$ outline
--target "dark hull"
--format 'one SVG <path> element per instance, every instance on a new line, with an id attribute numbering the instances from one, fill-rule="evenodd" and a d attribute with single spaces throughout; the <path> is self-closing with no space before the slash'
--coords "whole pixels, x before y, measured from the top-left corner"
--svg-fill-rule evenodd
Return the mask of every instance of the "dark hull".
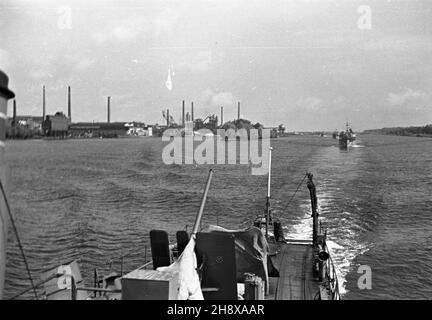
<path id="1" fill-rule="evenodd" d="M 339 140 L 339 147 L 342 149 L 346 149 L 354 144 L 354 141 L 357 139 L 354 137 L 347 138 L 345 137 L 340 137 Z"/>

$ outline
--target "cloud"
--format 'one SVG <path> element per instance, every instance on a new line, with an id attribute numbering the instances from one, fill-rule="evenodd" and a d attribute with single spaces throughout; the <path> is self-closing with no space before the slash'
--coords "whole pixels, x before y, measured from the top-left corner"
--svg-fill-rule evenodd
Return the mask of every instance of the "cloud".
<path id="1" fill-rule="evenodd" d="M 387 100 L 391 105 L 396 106 L 400 106 L 405 104 L 409 102 L 415 102 L 422 103 L 426 102 L 429 98 L 428 94 L 424 92 L 419 90 L 415 90 L 408 88 L 403 92 L 399 93 L 389 93 L 387 97 Z"/>
<path id="2" fill-rule="evenodd" d="M 106 31 L 97 31 L 92 34 L 92 38 L 96 43 L 101 44 L 109 40 L 117 40 L 126 42 L 135 40 L 140 36 L 148 37 L 153 31 L 157 39 L 162 35 L 171 35 L 175 29 L 175 25 L 179 18 L 179 16 L 177 12 L 170 8 L 163 8 L 155 18 L 148 18 L 138 15 L 133 15 L 125 19 L 118 20 L 114 27 Z"/>
<path id="3" fill-rule="evenodd" d="M 324 100 L 320 98 L 314 97 L 308 97 L 306 98 L 302 98 L 298 100 L 297 99 L 296 105 L 301 111 L 312 112 L 318 112 L 323 113 L 321 112 L 326 112 L 327 110 Z"/>
<path id="4" fill-rule="evenodd" d="M 116 22 L 114 26 L 104 31 L 97 31 L 92 33 L 91 36 L 95 43 L 99 44 L 103 44 L 111 40 L 115 40 L 125 42 L 137 40 L 138 37 L 146 35 L 149 31 L 150 20 L 146 19 L 142 17 L 131 17 L 127 19 L 122 19 Z"/>
<path id="5" fill-rule="evenodd" d="M 224 59 L 224 54 L 221 52 L 215 53 L 210 50 L 200 50 L 202 51 L 188 53 L 182 56 L 180 62 L 176 66 L 179 71 L 191 72 L 196 74 L 203 73 L 210 71 L 216 68 Z"/>
<path id="6" fill-rule="evenodd" d="M 139 32 L 137 29 L 134 29 L 128 26 L 116 26 L 112 31 L 112 35 L 118 40 L 124 41 L 128 41 L 133 40 L 138 36 Z"/>
<path id="7" fill-rule="evenodd" d="M 211 101 L 211 105 L 214 106 L 230 106 L 234 104 L 234 98 L 232 93 L 230 92 L 220 92 L 212 97 Z"/>
<path id="8" fill-rule="evenodd" d="M 153 26 L 154 24 L 156 38 L 159 38 L 161 35 L 166 34 L 170 35 L 173 31 L 175 23 L 178 21 L 179 17 L 178 13 L 172 9 L 170 8 L 164 8 L 161 12 L 157 17 L 153 19 Z"/>
<path id="9" fill-rule="evenodd" d="M 86 69 L 92 65 L 97 61 L 95 58 L 82 58 L 84 59 L 79 59 L 81 60 L 77 62 L 76 67 L 78 69 Z"/>
<path id="10" fill-rule="evenodd" d="M 192 72 L 198 72 L 196 73 L 209 71 L 212 67 L 212 55 L 210 51 L 202 51 L 198 53 L 198 55 L 193 63 L 186 64 Z"/>
<path id="11" fill-rule="evenodd" d="M 200 100 L 203 105 L 214 107 L 226 106 L 230 106 L 234 105 L 235 100 L 233 94 L 230 92 L 220 91 L 222 92 L 216 92 L 209 88 L 202 92 L 200 96 Z"/>
<path id="12" fill-rule="evenodd" d="M 100 32 L 97 32 L 93 33 L 91 37 L 92 37 L 93 40 L 98 43 L 102 43 L 106 41 L 107 40 L 107 36 L 104 33 Z"/>
<path id="13" fill-rule="evenodd" d="M 339 96 L 337 97 L 333 100 L 333 104 L 337 105 L 341 105 L 345 104 L 347 100 L 346 99 L 344 96 Z"/>
<path id="14" fill-rule="evenodd" d="M 29 72 L 29 76 L 34 79 L 52 78 L 53 76 L 51 73 L 45 70 L 39 69 L 35 69 L 37 70 L 32 70 Z"/>
<path id="15" fill-rule="evenodd" d="M 9 52 L 5 50 L 0 48 L 0 68 L 6 68 L 10 66 L 10 56 Z"/>

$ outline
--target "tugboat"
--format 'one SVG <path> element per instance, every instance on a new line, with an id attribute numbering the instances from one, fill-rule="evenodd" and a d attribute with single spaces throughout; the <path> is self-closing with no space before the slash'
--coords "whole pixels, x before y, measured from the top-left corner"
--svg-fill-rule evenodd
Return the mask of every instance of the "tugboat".
<path id="1" fill-rule="evenodd" d="M 347 149 L 350 145 L 351 147 L 356 139 L 356 135 L 353 131 L 352 129 L 347 122 L 346 125 L 346 131 L 343 131 L 339 133 L 339 147 L 342 149 Z"/>

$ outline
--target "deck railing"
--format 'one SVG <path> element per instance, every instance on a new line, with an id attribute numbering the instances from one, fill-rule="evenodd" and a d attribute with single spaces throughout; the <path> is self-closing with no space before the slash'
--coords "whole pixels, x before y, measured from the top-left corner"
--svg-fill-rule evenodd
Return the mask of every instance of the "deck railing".
<path id="1" fill-rule="evenodd" d="M 329 253 L 329 257 L 326 261 L 326 276 L 328 283 L 328 287 L 330 290 L 332 300 L 340 300 L 339 284 L 336 269 L 334 265 L 333 260 L 330 254 Z M 324 249 L 328 252 L 330 251 L 329 250 L 326 244 L 324 244 Z"/>

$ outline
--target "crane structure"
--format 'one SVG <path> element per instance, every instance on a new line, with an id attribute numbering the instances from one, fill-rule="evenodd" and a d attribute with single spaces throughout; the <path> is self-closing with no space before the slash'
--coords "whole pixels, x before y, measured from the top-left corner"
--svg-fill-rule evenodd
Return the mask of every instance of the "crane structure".
<path id="1" fill-rule="evenodd" d="M 172 116 L 169 112 L 169 109 L 165 110 L 167 111 L 163 110 L 162 111 L 162 115 L 165 120 L 168 127 L 172 126 L 176 126 L 179 124 L 177 124 Z"/>
<path id="2" fill-rule="evenodd" d="M 194 130 L 204 129 L 209 129 L 213 131 L 217 129 L 218 127 L 218 116 L 213 114 L 210 114 L 204 117 L 195 119 L 194 122 Z"/>

